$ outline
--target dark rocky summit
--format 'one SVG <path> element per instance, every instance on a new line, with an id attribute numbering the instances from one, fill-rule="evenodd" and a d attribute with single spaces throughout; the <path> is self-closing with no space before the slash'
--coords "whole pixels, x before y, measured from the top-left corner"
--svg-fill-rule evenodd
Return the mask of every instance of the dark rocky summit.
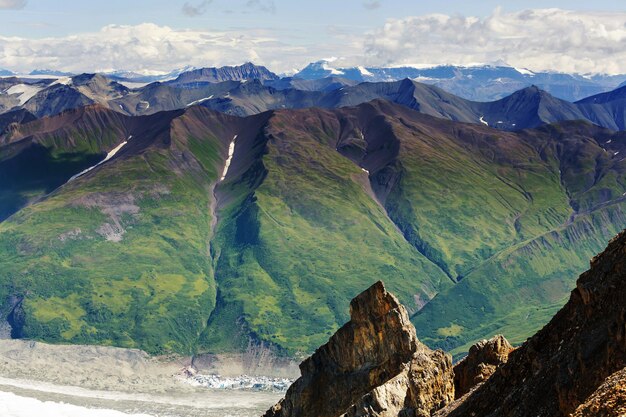
<path id="1" fill-rule="evenodd" d="M 418 341 L 406 310 L 393 295 L 387 292 L 382 282 L 378 282 L 352 300 L 350 308 L 351 320 L 335 333 L 330 340 L 300 365 L 302 376 L 292 385 L 283 399 L 266 413 L 265 417 L 366 416 L 395 416 L 400 414 L 408 416 L 428 416 L 454 399 L 454 390 L 451 357 L 441 351 L 432 351 Z"/>
<path id="2" fill-rule="evenodd" d="M 450 357 L 441 351 L 432 351 L 418 341 L 405 309 L 379 282 L 354 299 L 351 304 L 351 320 L 311 357 L 301 364 L 302 377 L 289 389 L 285 398 L 266 413 L 265 417 L 336 417 L 390 416 L 409 417 L 417 416 L 458 417 L 472 416 L 497 417 L 626 416 L 626 266 L 626 231 L 612 240 L 604 252 L 592 259 L 590 270 L 581 275 L 569 301 L 542 330 L 515 350 L 501 335 L 474 345 L 466 358 L 452 369 Z"/>

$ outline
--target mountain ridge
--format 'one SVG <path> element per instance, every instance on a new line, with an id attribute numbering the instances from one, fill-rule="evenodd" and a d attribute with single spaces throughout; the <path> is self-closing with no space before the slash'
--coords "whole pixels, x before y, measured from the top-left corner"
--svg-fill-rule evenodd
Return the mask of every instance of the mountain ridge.
<path id="1" fill-rule="evenodd" d="M 418 113 L 405 106 L 379 100 L 340 109 L 277 110 L 241 119 L 198 106 L 146 116 L 127 116 L 97 105 L 13 127 L 13 140 L 0 139 L 0 172 L 3 167 L 21 167 L 12 177 L 22 178 L 31 165 L 6 163 L 24 153 L 32 141 L 47 148 L 45 160 L 54 165 L 69 154 L 80 165 L 58 173 L 60 183 L 101 161 L 112 149 L 122 146 L 112 159 L 49 194 L 46 187 L 18 184 L 10 189 L 14 203 L 1 205 L 13 215 L 0 224 L 0 250 L 3 254 L 0 294 L 5 312 L 15 308 L 14 300 L 21 300 L 25 321 L 18 326 L 23 336 L 47 340 L 111 344 L 143 348 L 151 352 L 234 352 L 259 343 L 285 355 L 299 355 L 317 345 L 347 317 L 340 305 L 382 274 L 409 309 L 413 321 L 424 330 L 423 341 L 458 352 L 473 341 L 501 327 L 517 343 L 557 308 L 571 281 L 550 271 L 565 260 L 572 277 L 605 237 L 625 221 L 623 213 L 626 167 L 618 153 L 626 152 L 624 132 L 616 133 L 580 121 L 566 122 L 518 132 L 496 130 L 483 125 L 449 121 Z M 159 316 L 147 297 L 152 292 L 164 310 Z M 45 284 L 54 275 L 64 284 L 57 291 Z M 184 311 L 191 318 L 181 330 L 174 330 Z M 137 287 L 123 305 L 118 301 L 134 282 Z M 49 309 L 65 312 L 58 321 L 50 320 Z M 232 147 L 232 160 L 224 179 L 220 179 Z M 130 319 L 138 307 L 144 312 L 137 323 Z M 441 310 L 462 295 L 466 302 Z M 545 246 L 555 261 L 539 256 Z M 520 327 L 518 315 L 530 314 Z M 519 290 L 530 297 L 522 304 Z M 552 306 L 538 312 L 535 305 Z M 48 231 L 33 235 L 32 228 Z M 169 287 L 177 298 L 166 296 Z M 494 283 L 492 276 L 507 277 Z M 101 257 L 89 256 L 96 249 Z M 358 257 L 336 255 L 358 253 Z"/>

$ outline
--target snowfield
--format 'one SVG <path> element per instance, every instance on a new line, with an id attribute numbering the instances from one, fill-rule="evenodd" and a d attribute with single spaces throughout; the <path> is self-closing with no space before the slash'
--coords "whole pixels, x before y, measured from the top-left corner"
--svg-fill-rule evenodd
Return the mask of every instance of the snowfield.
<path id="1" fill-rule="evenodd" d="M 4 417 L 31 417 L 35 416 L 58 417 L 151 417 L 150 415 L 144 414 L 129 414 L 118 411 L 106 409 L 97 409 L 78 406 L 60 402 L 43 401 L 33 398 L 19 396 L 9 392 L 0 392 L 0 415 Z"/>
<path id="2" fill-rule="evenodd" d="M 10 95 L 19 95 L 20 105 L 24 105 L 28 100 L 34 96 L 43 89 L 42 87 L 33 85 L 25 84 L 18 84 L 13 86 L 6 90 L 6 93 Z"/>

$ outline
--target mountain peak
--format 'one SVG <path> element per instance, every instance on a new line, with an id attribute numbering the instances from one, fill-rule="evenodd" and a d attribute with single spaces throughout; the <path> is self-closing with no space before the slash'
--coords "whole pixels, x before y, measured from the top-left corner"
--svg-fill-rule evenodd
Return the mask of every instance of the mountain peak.
<path id="1" fill-rule="evenodd" d="M 266 67 L 256 65 L 251 62 L 237 66 L 226 66 L 218 68 L 212 67 L 196 69 L 181 74 L 174 80 L 167 83 L 172 84 L 179 84 L 203 82 L 208 82 L 213 83 L 227 81 L 241 81 L 257 79 L 262 81 L 277 80 L 279 79 L 278 75 L 270 71 Z"/>
<path id="2" fill-rule="evenodd" d="M 406 310 L 394 295 L 388 292 L 382 282 L 379 281 L 350 301 L 350 321 L 342 327 L 320 348 L 300 365 L 302 376 L 289 388 L 284 399 L 266 412 L 265 417 L 313 417 L 342 415 L 348 417 L 360 415 L 360 411 L 382 403 L 388 404 L 385 415 L 430 415 L 432 411 L 452 401 L 454 394 L 451 357 L 441 351 L 433 351 L 419 342 Z"/>

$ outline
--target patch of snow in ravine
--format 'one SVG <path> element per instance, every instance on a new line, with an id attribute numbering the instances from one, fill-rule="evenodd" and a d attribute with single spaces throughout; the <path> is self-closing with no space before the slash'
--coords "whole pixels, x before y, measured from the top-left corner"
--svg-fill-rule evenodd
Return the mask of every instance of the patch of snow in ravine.
<path id="1" fill-rule="evenodd" d="M 220 181 L 224 180 L 228 172 L 229 168 L 231 164 L 234 153 L 236 138 L 237 140 L 237 135 L 235 135 L 229 146 L 228 156 Z"/>
<path id="2" fill-rule="evenodd" d="M 132 135 L 127 138 L 128 139 L 109 152 L 105 158 L 101 161 L 95 165 L 86 169 L 79 173 L 71 177 L 68 181 L 69 182 L 85 174 L 114 157 L 117 152 L 125 145 L 129 142 L 132 137 Z"/>
<path id="3" fill-rule="evenodd" d="M 479 119 L 481 123 L 487 126 L 489 126 L 488 121 L 487 123 L 484 119 L 484 116 L 480 116 L 480 119 Z"/>
<path id="4" fill-rule="evenodd" d="M 215 95 L 211 95 L 211 96 L 200 99 L 192 102 L 188 104 L 187 103 L 187 108 L 188 107 L 199 104 L 205 101 L 207 101 L 213 98 L 214 96 Z"/>

